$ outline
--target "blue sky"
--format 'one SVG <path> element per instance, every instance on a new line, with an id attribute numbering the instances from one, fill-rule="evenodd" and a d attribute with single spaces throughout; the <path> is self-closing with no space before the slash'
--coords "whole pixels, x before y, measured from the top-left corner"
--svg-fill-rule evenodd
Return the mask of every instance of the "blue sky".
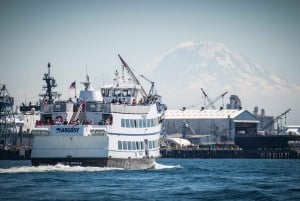
<path id="1" fill-rule="evenodd" d="M 23 101 L 35 101 L 41 89 L 43 73 L 47 70 L 46 65 L 50 61 L 52 65 L 52 73 L 56 78 L 61 92 L 67 96 L 69 84 L 75 80 L 79 82 L 85 79 L 86 68 L 91 79 L 96 86 L 110 81 L 106 75 L 113 73 L 120 64 L 117 56 L 119 52 L 130 65 L 140 72 L 148 71 L 144 67 L 164 52 L 182 42 L 193 40 L 217 42 L 223 43 L 234 51 L 241 53 L 260 65 L 274 72 L 292 83 L 300 85 L 300 70 L 299 66 L 300 42 L 300 1 L 287 1 L 267 0 L 249 1 L 221 0 L 217 1 L 189 0 L 181 1 L 175 0 L 147 1 L 143 0 L 125 1 L 94 1 L 90 0 L 86 1 L 30 1 L 0 0 L 0 69 L 0 84 L 6 84 L 9 91 L 19 105 Z"/>

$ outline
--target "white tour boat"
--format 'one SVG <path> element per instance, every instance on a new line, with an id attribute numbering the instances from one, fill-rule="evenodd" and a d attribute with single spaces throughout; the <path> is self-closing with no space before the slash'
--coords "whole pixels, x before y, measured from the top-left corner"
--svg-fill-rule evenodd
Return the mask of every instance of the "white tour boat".
<path id="1" fill-rule="evenodd" d="M 140 83 L 129 67 L 119 55 L 123 66 L 123 72 L 121 76 L 116 70 L 114 84 L 101 87 L 101 91 L 94 90 L 87 75 L 87 81 L 82 83 L 85 87 L 80 93 L 79 98 L 74 102 L 70 100 L 64 101 L 54 100 L 50 89 L 57 85 L 52 86 L 54 78 L 50 77 L 50 65 L 48 65 L 48 74 L 43 75 L 47 85 L 47 94 L 41 104 L 41 119 L 37 123 L 36 127 L 31 131 L 34 137 L 31 156 L 31 161 L 33 166 L 44 165 L 52 165 L 59 164 L 89 166 L 112 167 L 131 169 L 142 168 L 151 168 L 154 164 L 155 158 L 160 157 L 160 138 L 166 106 L 161 103 L 161 97 L 155 94 L 153 88 L 153 81 L 149 94 L 146 94 Z M 123 75 L 126 71 L 127 76 Z"/>

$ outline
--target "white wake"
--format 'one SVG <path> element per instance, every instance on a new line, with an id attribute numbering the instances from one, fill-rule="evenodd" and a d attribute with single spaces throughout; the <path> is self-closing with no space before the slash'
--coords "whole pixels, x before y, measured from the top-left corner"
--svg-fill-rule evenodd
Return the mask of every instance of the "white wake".
<path id="1" fill-rule="evenodd" d="M 38 166 L 24 166 L 16 167 L 4 168 L 0 168 L 0 174 L 7 173 L 23 173 L 42 172 L 95 172 L 99 171 L 118 170 L 124 170 L 121 168 L 117 168 L 97 167 L 91 167 L 75 166 L 71 166 L 59 164 L 58 165 L 50 166 L 52 165 Z"/>
<path id="2" fill-rule="evenodd" d="M 160 164 L 156 162 L 154 162 L 153 170 L 154 169 L 160 169 L 158 170 L 163 169 L 168 169 L 179 168 L 183 168 L 179 165 L 168 165 Z"/>
<path id="3" fill-rule="evenodd" d="M 32 166 L 19 166 L 4 168 L 0 168 L 0 174 L 11 173 L 31 173 L 38 172 L 36 173 L 47 172 L 97 172 L 115 170 L 127 170 L 122 168 L 102 167 L 96 167 L 86 166 L 88 167 L 80 166 L 72 166 L 60 164 L 56 164 L 58 165 L 52 165 Z M 154 162 L 153 169 L 157 170 L 166 169 L 181 168 L 181 166 L 179 165 L 167 165 Z"/>

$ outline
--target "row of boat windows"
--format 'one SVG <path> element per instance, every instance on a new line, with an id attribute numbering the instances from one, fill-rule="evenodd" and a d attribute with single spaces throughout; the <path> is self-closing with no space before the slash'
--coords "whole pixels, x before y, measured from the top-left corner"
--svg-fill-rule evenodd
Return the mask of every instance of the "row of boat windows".
<path id="1" fill-rule="evenodd" d="M 145 146 L 143 141 L 118 141 L 118 149 L 121 150 L 144 150 L 144 148 Z M 151 149 L 157 148 L 159 147 L 159 143 L 158 140 L 153 140 L 155 141 L 148 141 L 148 148 Z"/>
<path id="2" fill-rule="evenodd" d="M 154 127 L 158 125 L 158 119 L 156 118 L 152 119 L 121 119 L 121 127 L 130 128 L 141 128 Z"/>
<path id="3" fill-rule="evenodd" d="M 102 93 L 103 97 L 132 97 L 136 96 L 137 90 L 135 89 L 102 89 Z"/>

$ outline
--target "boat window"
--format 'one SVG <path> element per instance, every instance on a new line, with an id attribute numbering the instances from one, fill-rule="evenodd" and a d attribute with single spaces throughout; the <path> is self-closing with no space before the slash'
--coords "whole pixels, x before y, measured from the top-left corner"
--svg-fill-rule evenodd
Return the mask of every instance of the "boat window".
<path id="1" fill-rule="evenodd" d="M 114 96 L 119 97 L 121 97 L 121 90 L 119 89 L 115 89 L 114 92 Z"/>
<path id="2" fill-rule="evenodd" d="M 55 104 L 53 110 L 54 111 L 60 111 L 60 105 L 59 104 Z"/>
<path id="3" fill-rule="evenodd" d="M 137 89 L 133 89 L 131 92 L 131 97 L 135 97 L 137 92 Z"/>
<path id="4" fill-rule="evenodd" d="M 134 124 L 134 120 L 132 119 L 130 119 L 130 126 L 131 128 L 135 127 Z"/>
<path id="5" fill-rule="evenodd" d="M 122 141 L 118 141 L 118 149 L 121 150 L 122 148 Z"/>
<path id="6" fill-rule="evenodd" d="M 89 104 L 89 112 L 91 112 L 95 111 L 95 107 L 96 109 L 95 104 Z"/>
<path id="7" fill-rule="evenodd" d="M 105 135 L 105 131 L 102 129 L 91 129 L 90 131 L 93 137 L 94 136 L 104 136 Z"/>
<path id="8" fill-rule="evenodd" d="M 136 142 L 132 142 L 132 149 L 134 150 L 138 149 L 136 147 Z"/>
<path id="9" fill-rule="evenodd" d="M 130 140 L 128 143 L 128 150 L 132 150 L 132 142 Z"/>
<path id="10" fill-rule="evenodd" d="M 126 150 L 127 150 L 127 141 L 123 141 L 123 149 Z"/>
<path id="11" fill-rule="evenodd" d="M 141 148 L 140 144 L 141 143 L 137 142 L 136 143 L 137 150 L 140 150 Z"/>
<path id="12" fill-rule="evenodd" d="M 149 141 L 149 149 L 152 149 L 153 147 L 152 141 Z"/>
<path id="13" fill-rule="evenodd" d="M 130 128 L 130 124 L 129 119 L 125 119 L 126 127 L 129 128 Z"/>
<path id="14" fill-rule="evenodd" d="M 102 104 L 100 103 L 96 103 L 95 106 L 95 112 L 98 112 L 102 111 Z"/>
<path id="15" fill-rule="evenodd" d="M 37 136 L 48 135 L 49 132 L 46 130 L 32 130 L 31 133 L 32 135 Z"/>
<path id="16" fill-rule="evenodd" d="M 130 89 L 128 89 L 128 93 L 127 96 L 130 97 L 131 97 L 132 93 L 132 90 Z"/>
<path id="17" fill-rule="evenodd" d="M 147 119 L 147 127 L 151 127 L 150 123 L 150 119 Z"/>
<path id="18" fill-rule="evenodd" d="M 142 128 L 144 126 L 142 125 L 143 121 L 142 119 L 141 119 L 138 120 L 139 124 L 139 128 Z"/>
<path id="19" fill-rule="evenodd" d="M 143 127 L 146 128 L 146 119 L 143 119 Z"/>
<path id="20" fill-rule="evenodd" d="M 122 95 L 123 97 L 127 97 L 128 95 L 128 90 L 123 89 L 122 91 Z"/>
<path id="21" fill-rule="evenodd" d="M 142 142 L 140 142 L 140 146 L 143 151 L 144 148 L 144 143 Z"/>
<path id="22" fill-rule="evenodd" d="M 113 90 L 111 89 L 107 89 L 108 91 L 108 97 L 112 97 L 113 95 Z"/>
<path id="23" fill-rule="evenodd" d="M 58 102 L 60 103 L 55 103 L 53 107 L 53 112 L 65 112 L 66 110 L 66 103 L 62 103 Z"/>
<path id="24" fill-rule="evenodd" d="M 107 96 L 106 91 L 106 89 L 102 89 L 101 92 L 103 97 L 106 97 Z"/>
<path id="25" fill-rule="evenodd" d="M 121 127 L 125 127 L 125 119 L 121 119 Z"/>
<path id="26" fill-rule="evenodd" d="M 87 103 L 85 108 L 86 112 L 90 112 L 91 110 L 91 104 Z"/>

